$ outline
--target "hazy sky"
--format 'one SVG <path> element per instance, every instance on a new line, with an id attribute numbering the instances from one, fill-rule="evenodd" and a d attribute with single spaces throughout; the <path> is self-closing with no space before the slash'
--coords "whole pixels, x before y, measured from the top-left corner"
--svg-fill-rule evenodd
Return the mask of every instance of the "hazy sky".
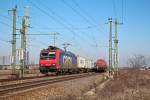
<path id="1" fill-rule="evenodd" d="M 69 43 L 72 45 L 67 49 L 73 52 L 78 55 L 96 60 L 96 59 L 101 58 L 108 59 L 108 40 L 109 28 L 107 23 L 109 17 L 112 17 L 114 21 L 117 18 L 121 23 L 123 20 L 123 25 L 118 26 L 119 40 L 119 47 L 120 65 L 124 66 L 127 58 L 135 54 L 150 55 L 150 45 L 149 47 L 150 39 L 150 0 L 6 0 L 0 0 L 0 47 L 1 53 L 0 51 L 0 56 L 7 55 L 11 55 L 11 44 L 7 41 L 10 41 L 12 37 L 12 16 L 10 12 L 8 15 L 8 10 L 12 9 L 17 4 L 17 29 L 21 29 L 21 19 L 24 14 L 24 7 L 27 6 L 29 7 L 30 24 L 31 28 L 30 27 L 28 34 L 34 34 L 39 33 L 41 34 L 57 32 L 59 33 L 56 40 L 56 45 L 61 48 L 64 47 L 61 45 L 65 42 Z M 46 48 L 50 45 L 53 45 L 53 36 L 51 35 L 42 36 L 36 35 L 32 36 L 28 35 L 28 50 L 30 53 L 30 57 L 31 61 L 38 62 L 39 57 L 39 53 L 42 48 Z M 20 37 L 18 34 L 17 39 L 17 48 L 20 48 Z M 122 7 L 122 1 L 124 2 Z M 16 32 L 19 33 L 19 31 Z"/>

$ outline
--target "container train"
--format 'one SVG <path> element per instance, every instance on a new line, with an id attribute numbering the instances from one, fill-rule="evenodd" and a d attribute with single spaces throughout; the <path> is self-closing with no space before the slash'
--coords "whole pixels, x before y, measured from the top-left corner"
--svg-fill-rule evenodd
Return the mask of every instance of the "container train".
<path id="1" fill-rule="evenodd" d="M 94 62 L 93 64 L 92 60 L 86 59 L 82 57 L 78 56 L 77 56 L 73 53 L 69 51 L 65 51 L 59 48 L 52 46 L 50 46 L 46 49 L 41 50 L 40 57 L 39 66 L 40 66 L 39 68 L 41 73 L 46 74 L 49 72 L 54 72 L 58 74 L 63 73 L 73 73 L 84 72 L 91 71 L 94 66 Z"/>
<path id="2" fill-rule="evenodd" d="M 89 59 L 85 59 L 84 57 L 78 56 L 77 56 L 73 53 L 72 52 L 63 50 L 59 48 L 52 46 L 50 46 L 46 49 L 41 50 L 40 55 L 39 66 L 40 66 L 39 68 L 41 73 L 46 74 L 49 72 L 55 72 L 56 74 L 71 73 L 76 73 L 83 72 L 92 71 L 94 67 L 94 65 L 93 61 Z"/>

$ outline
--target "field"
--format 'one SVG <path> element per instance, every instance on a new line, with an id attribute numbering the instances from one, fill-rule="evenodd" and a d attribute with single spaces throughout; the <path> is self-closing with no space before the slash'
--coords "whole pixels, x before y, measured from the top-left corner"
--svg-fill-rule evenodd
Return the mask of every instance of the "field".
<path id="1" fill-rule="evenodd" d="M 6 69 L 8 70 L 0 70 L 0 76 L 4 75 L 8 75 L 12 74 L 12 70 L 8 69 L 10 70 Z M 31 69 L 29 70 L 25 70 L 26 72 L 26 74 L 34 74 L 39 73 L 39 70 L 35 69 Z M 20 70 L 16 70 L 16 73 L 19 73 Z"/>
<path id="2" fill-rule="evenodd" d="M 110 81 L 101 89 L 102 88 L 98 86 L 94 89 L 96 90 L 94 95 L 93 96 L 88 96 L 89 100 L 91 99 L 90 97 L 92 97 L 92 98 L 92 100 L 94 99 L 97 100 L 150 100 L 150 70 L 134 70 L 130 69 L 132 70 L 128 70 L 120 71 L 120 72 L 119 76 Z"/>
<path id="3" fill-rule="evenodd" d="M 113 79 L 110 79 L 101 74 L 100 74 L 96 76 L 89 77 L 78 79 L 73 80 L 59 83 L 53 84 L 46 86 L 22 93 L 8 97 L 4 98 L 4 100 L 150 100 L 150 70 L 135 70 L 129 69 L 131 70 L 123 70 L 119 71 L 119 73 L 118 77 L 114 77 Z"/>

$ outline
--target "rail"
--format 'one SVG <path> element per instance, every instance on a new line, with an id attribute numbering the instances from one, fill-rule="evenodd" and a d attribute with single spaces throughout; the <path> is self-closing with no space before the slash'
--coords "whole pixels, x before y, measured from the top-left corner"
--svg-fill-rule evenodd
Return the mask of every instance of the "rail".
<path id="1" fill-rule="evenodd" d="M 29 89 L 41 86 L 43 86 L 59 82 L 71 80 L 84 77 L 88 77 L 93 75 L 97 75 L 97 73 L 86 73 L 82 74 L 70 75 L 67 76 L 56 78 L 51 79 L 39 80 L 27 82 L 23 83 L 15 84 L 6 85 L 0 86 L 0 97 L 7 95 L 12 94 L 16 92 L 17 92 Z"/>

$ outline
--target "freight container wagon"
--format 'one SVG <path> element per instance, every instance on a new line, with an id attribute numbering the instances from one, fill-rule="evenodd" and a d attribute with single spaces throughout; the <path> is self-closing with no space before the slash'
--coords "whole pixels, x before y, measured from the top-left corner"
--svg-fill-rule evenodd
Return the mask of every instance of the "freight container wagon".
<path id="1" fill-rule="evenodd" d="M 95 62 L 94 71 L 99 72 L 105 72 L 107 69 L 107 62 L 103 59 L 99 59 Z"/>

